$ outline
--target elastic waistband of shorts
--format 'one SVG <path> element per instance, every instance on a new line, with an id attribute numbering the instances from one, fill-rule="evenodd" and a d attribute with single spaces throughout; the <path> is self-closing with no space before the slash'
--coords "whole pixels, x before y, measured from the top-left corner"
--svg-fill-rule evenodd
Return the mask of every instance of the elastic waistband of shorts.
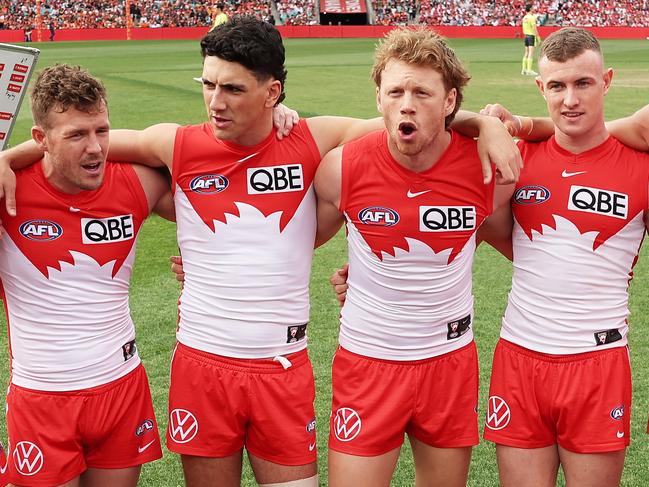
<path id="1" fill-rule="evenodd" d="M 193 348 L 178 342 L 176 351 L 200 361 L 208 363 L 218 367 L 247 372 L 254 371 L 268 373 L 280 373 L 286 370 L 280 361 L 273 358 L 254 359 L 230 357 L 214 354 Z M 290 361 L 291 365 L 290 370 L 309 363 L 309 357 L 307 348 L 294 353 L 281 356 Z"/>
<path id="2" fill-rule="evenodd" d="M 28 388 L 11 383 L 11 387 L 30 393 L 35 393 L 41 395 L 50 395 L 55 396 L 59 395 L 66 396 L 90 396 L 102 394 L 110 390 L 123 384 L 123 383 L 132 379 L 137 375 L 142 374 L 147 374 L 142 363 L 140 363 L 135 368 L 124 375 L 108 383 L 84 389 L 65 391 L 47 391 Z"/>
<path id="3" fill-rule="evenodd" d="M 601 357 L 607 354 L 619 353 L 622 349 L 628 354 L 628 347 L 627 345 L 600 350 L 596 350 L 588 352 L 584 352 L 573 354 L 549 354 L 528 349 L 500 337 L 498 344 L 515 352 L 539 360 L 548 362 L 559 363 L 572 362 L 586 360 L 592 358 Z"/>
<path id="4" fill-rule="evenodd" d="M 423 365 L 445 359 L 454 355 L 454 354 L 458 354 L 471 349 L 476 349 L 475 341 L 473 339 L 471 342 L 455 350 L 439 355 L 422 359 L 414 360 L 395 360 L 372 357 L 355 353 L 346 349 L 341 346 L 338 347 L 338 350 L 357 358 L 374 362 L 395 365 L 405 365 L 410 366 L 415 365 Z"/>

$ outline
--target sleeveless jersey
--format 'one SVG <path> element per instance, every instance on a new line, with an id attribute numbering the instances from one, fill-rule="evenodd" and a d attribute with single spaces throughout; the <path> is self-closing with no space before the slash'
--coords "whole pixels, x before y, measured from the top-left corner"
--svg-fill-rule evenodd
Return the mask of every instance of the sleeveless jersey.
<path id="1" fill-rule="evenodd" d="M 430 169 L 420 173 L 413 172 L 400 165 L 389 153 L 386 131 L 382 130 L 345 145 L 342 156 L 342 188 L 340 208 L 346 217 L 349 254 L 348 292 L 341 316 L 340 345 L 352 352 L 376 358 L 398 360 L 416 360 L 443 354 L 462 347 L 472 340 L 473 301 L 471 271 L 478 228 L 491 212 L 493 204 L 493 184 L 485 187 L 475 141 L 451 131 L 452 141 L 443 155 Z"/>
<path id="2" fill-rule="evenodd" d="M 12 382 L 18 386 L 45 391 L 70 391 L 102 385 L 123 376 L 139 365 L 140 361 L 135 345 L 135 332 L 129 309 L 128 292 L 138 230 L 149 212 L 146 197 L 136 174 L 130 165 L 108 162 L 105 167 L 104 181 L 99 189 L 71 195 L 60 192 L 46 181 L 40 162 L 17 172 L 17 217 L 8 217 L 4 205 L 0 205 L 0 213 L 6 234 L 0 241 L 0 277 L 9 330 Z"/>
<path id="3" fill-rule="evenodd" d="M 626 147 L 610 136 L 603 144 L 591 150 L 575 155 L 561 148 L 553 138 L 543 143 L 520 143 L 525 168 L 516 187 L 512 205 L 515 222 L 513 235 L 514 265 L 512 287 L 501 333 L 503 338 L 529 349 L 550 354 L 573 354 L 627 344 L 628 285 L 645 231 L 644 217 L 648 206 L 649 156 Z"/>
<path id="4" fill-rule="evenodd" d="M 301 120 L 288 137 L 278 141 L 274 131 L 258 145 L 246 147 L 215 139 L 209 123 L 179 128 L 174 142 L 173 181 L 179 244 L 183 259 L 185 282 L 179 304 L 178 340 L 187 346 L 214 354 L 240 358 L 263 358 L 298 351 L 306 347 L 306 326 L 309 316 L 309 278 L 316 230 L 315 199 L 312 181 L 321 156 L 305 121 Z"/>

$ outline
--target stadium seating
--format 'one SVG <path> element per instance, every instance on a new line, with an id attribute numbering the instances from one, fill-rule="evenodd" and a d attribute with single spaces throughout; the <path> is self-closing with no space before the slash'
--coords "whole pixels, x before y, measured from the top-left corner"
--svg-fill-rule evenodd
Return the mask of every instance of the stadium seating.
<path id="1" fill-rule="evenodd" d="M 519 26 L 527 0 L 372 0 L 371 4 L 375 15 L 375 23 L 381 25 L 400 25 L 416 22 L 432 25 L 474 25 Z M 540 0 L 537 11 L 543 14 L 546 22 L 557 25 L 649 27 L 649 0 Z M 75 28 L 98 28 L 125 27 L 125 0 L 41 0 L 41 23 L 45 29 L 52 23 L 56 29 Z M 211 24 L 213 0 L 132 0 L 129 14 L 135 26 L 146 27 L 180 27 L 207 26 Z M 275 4 L 281 25 L 312 25 L 318 23 L 317 0 L 226 0 L 226 13 L 231 16 L 238 14 L 251 14 L 267 20 L 272 14 L 272 3 Z M 0 29 L 32 29 L 36 23 L 36 3 L 22 0 L 0 0 Z"/>
<path id="2" fill-rule="evenodd" d="M 375 15 L 375 24 L 380 25 L 405 25 L 415 20 L 418 4 L 415 0 L 372 0 L 372 5 Z"/>
<path id="3" fill-rule="evenodd" d="M 547 23 L 563 26 L 597 26 L 601 27 L 618 26 L 649 26 L 649 1 L 645 0 L 542 0 L 536 11 L 542 14 Z M 432 25 L 468 25 L 519 26 L 525 12 L 524 7 L 528 0 L 511 0 L 507 1 L 495 0 L 421 0 L 420 13 L 420 22 Z"/>
<path id="4" fill-rule="evenodd" d="M 277 0 L 276 4 L 281 24 L 288 25 L 315 25 L 319 23 L 316 15 L 315 4 L 314 0 Z"/>

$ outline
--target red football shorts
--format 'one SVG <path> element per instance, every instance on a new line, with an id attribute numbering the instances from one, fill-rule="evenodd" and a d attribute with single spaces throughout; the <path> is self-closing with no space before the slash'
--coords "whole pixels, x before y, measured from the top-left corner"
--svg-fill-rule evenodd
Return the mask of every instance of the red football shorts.
<path id="1" fill-rule="evenodd" d="M 534 352 L 500 338 L 495 350 L 492 371 L 484 438 L 498 444 L 519 448 L 540 448 L 557 444 L 570 451 L 578 453 L 596 453 L 622 450 L 629 445 L 632 390 L 628 347 L 619 347 L 598 351 L 569 355 L 554 355 Z"/>
<path id="2" fill-rule="evenodd" d="M 415 361 L 396 361 L 371 358 L 353 353 L 340 347 L 336 351 L 332 368 L 332 380 L 333 394 L 330 424 L 329 448 L 342 453 L 361 456 L 378 456 L 402 445 L 405 433 L 428 445 L 439 448 L 463 447 L 476 445 L 479 441 L 477 418 L 478 386 L 478 363 L 475 342 L 471 343 L 457 350 L 440 356 Z"/>
<path id="3" fill-rule="evenodd" d="M 278 361 L 271 359 L 241 359 L 219 356 L 194 349 L 178 343 L 172 361 L 167 442 L 168 449 L 179 454 L 217 458 L 230 456 L 245 446 L 249 453 L 271 462 L 283 465 L 306 465 L 316 461 L 315 413 L 314 409 L 315 389 L 312 367 L 306 350 L 285 356 L 291 364 L 287 369 Z"/>
<path id="4" fill-rule="evenodd" d="M 83 390 L 64 392 L 38 391 L 11 385 L 7 396 L 7 425 L 10 447 L 8 469 L 10 483 L 18 485 L 41 486 L 60 485 L 77 477 L 88 468 L 116 469 L 135 466 L 158 459 L 162 456 L 159 436 L 146 374 L 141 364 L 133 371 L 111 383 Z"/>
<path id="5" fill-rule="evenodd" d="M 8 471 L 7 473 L 8 462 L 8 458 L 3 446 L 0 442 L 0 487 L 4 487 L 9 484 Z"/>

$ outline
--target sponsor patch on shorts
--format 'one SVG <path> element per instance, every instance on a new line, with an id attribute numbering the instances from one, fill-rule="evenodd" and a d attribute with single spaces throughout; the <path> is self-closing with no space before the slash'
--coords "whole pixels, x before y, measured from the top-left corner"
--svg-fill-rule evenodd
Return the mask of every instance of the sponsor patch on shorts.
<path id="1" fill-rule="evenodd" d="M 615 342 L 621 340 L 622 336 L 618 330 L 619 329 L 612 329 L 608 330 L 596 332 L 595 331 L 594 336 L 596 345 L 599 346 Z"/>
<path id="2" fill-rule="evenodd" d="M 471 315 L 467 315 L 466 317 L 447 323 L 447 339 L 450 340 L 459 338 L 467 332 L 470 326 L 471 322 Z"/>
<path id="3" fill-rule="evenodd" d="M 307 323 L 302 325 L 289 326 L 287 329 L 287 343 L 293 343 L 304 339 L 306 336 Z"/>

